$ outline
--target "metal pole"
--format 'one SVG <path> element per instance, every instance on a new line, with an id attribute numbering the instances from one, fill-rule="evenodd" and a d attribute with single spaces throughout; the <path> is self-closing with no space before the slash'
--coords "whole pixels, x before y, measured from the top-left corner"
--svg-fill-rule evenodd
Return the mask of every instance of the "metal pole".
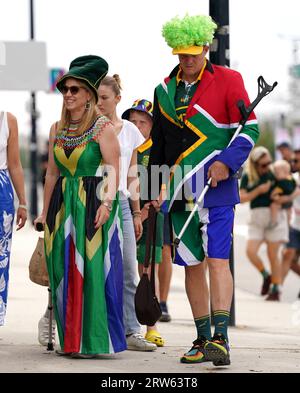
<path id="1" fill-rule="evenodd" d="M 230 46 L 229 35 L 229 0 L 210 0 L 209 5 L 209 13 L 213 20 L 217 23 L 218 27 L 216 32 L 214 41 L 210 49 L 210 58 L 211 62 L 217 65 L 230 66 L 230 59 L 229 50 Z M 233 286 L 233 295 L 230 313 L 230 326 L 235 326 L 235 291 Z M 234 283 L 234 239 L 232 233 L 232 245 L 229 264 Z"/>
<path id="2" fill-rule="evenodd" d="M 216 32 L 214 41 L 210 49 L 210 59 L 212 63 L 219 65 L 226 66 L 230 67 L 230 55 L 229 51 L 230 47 L 229 34 L 229 0 L 210 0 L 209 9 L 210 15 L 217 24 L 218 28 Z"/>
<path id="3" fill-rule="evenodd" d="M 36 106 L 36 96 L 35 92 L 31 92 L 31 132 L 30 155 L 31 181 L 31 187 L 30 210 L 30 214 L 32 222 L 36 217 L 38 213 L 37 209 L 38 200 L 37 195 L 38 171 L 37 143 L 36 128 L 36 121 L 37 117 Z M 30 39 L 32 42 L 35 38 L 34 25 L 34 0 L 30 0 Z"/>

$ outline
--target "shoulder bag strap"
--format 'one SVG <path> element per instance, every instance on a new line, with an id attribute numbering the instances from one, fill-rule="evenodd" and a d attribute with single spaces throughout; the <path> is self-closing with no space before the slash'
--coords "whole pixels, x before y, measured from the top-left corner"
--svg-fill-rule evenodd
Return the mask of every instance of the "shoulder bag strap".
<path id="1" fill-rule="evenodd" d="M 155 265 L 156 245 L 156 240 L 157 220 L 157 212 L 153 206 L 152 204 L 151 206 L 153 210 L 154 220 L 154 226 L 152 236 L 152 249 L 151 268 L 151 272 L 150 281 L 152 289 L 153 294 L 155 295 Z"/>
<path id="2" fill-rule="evenodd" d="M 155 209 L 152 204 L 151 206 L 150 204 L 149 210 L 147 224 L 147 232 L 145 250 L 145 257 L 144 262 L 143 264 L 145 268 L 148 268 L 150 263 L 151 249 L 151 248 L 153 241 L 153 236 L 156 218 L 156 213 Z"/>
<path id="3" fill-rule="evenodd" d="M 152 265 L 150 280 L 152 289 L 154 294 L 155 294 L 155 255 L 156 233 L 156 229 L 157 213 L 153 205 L 150 205 L 149 210 L 147 227 L 146 246 L 144 265 L 145 268 L 148 268 L 150 263 L 150 254 L 151 256 L 151 267 Z"/>

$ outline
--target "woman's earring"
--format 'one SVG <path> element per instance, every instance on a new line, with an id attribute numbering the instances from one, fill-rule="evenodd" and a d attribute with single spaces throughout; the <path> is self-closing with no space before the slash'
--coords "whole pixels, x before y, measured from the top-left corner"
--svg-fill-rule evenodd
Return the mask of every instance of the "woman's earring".
<path id="1" fill-rule="evenodd" d="M 90 110 L 91 106 L 91 105 L 90 101 L 87 101 L 85 105 L 85 109 L 88 110 Z"/>

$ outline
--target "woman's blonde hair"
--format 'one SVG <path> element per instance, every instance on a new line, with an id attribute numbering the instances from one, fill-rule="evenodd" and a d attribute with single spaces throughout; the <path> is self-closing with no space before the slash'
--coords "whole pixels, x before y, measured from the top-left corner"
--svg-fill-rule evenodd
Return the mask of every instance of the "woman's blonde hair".
<path id="1" fill-rule="evenodd" d="M 109 86 L 112 89 L 116 96 L 120 96 L 121 94 L 122 87 L 121 84 L 121 80 L 118 74 L 114 74 L 113 76 L 107 76 L 101 81 L 101 85 Z"/>
<path id="2" fill-rule="evenodd" d="M 266 155 L 270 155 L 268 149 L 262 146 L 258 146 L 253 149 L 250 154 L 248 159 L 247 164 L 246 170 L 248 175 L 249 183 L 250 186 L 254 184 L 258 181 L 260 176 L 259 175 L 257 171 L 256 165 L 259 160 Z"/>
<path id="3" fill-rule="evenodd" d="M 94 94 L 90 88 L 84 83 L 79 83 L 79 85 L 87 90 L 90 94 L 91 99 L 87 102 L 89 103 L 83 115 L 80 123 L 77 130 L 77 134 L 80 135 L 82 134 L 92 126 L 98 116 L 96 109 L 96 99 Z M 58 130 L 61 131 L 69 128 L 71 120 L 71 116 L 69 110 L 67 110 L 64 103 L 63 104 L 61 115 L 61 118 L 58 124 Z"/>

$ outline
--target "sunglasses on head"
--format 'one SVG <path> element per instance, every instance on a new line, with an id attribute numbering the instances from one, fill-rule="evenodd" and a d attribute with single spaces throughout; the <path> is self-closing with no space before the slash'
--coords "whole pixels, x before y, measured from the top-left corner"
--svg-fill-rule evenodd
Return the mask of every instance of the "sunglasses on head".
<path id="1" fill-rule="evenodd" d="M 78 86 L 68 86 L 64 85 L 63 87 L 62 85 L 60 92 L 64 95 L 68 93 L 69 90 L 71 94 L 71 95 L 75 95 L 78 94 L 79 90 L 83 88 L 84 87 Z"/>

